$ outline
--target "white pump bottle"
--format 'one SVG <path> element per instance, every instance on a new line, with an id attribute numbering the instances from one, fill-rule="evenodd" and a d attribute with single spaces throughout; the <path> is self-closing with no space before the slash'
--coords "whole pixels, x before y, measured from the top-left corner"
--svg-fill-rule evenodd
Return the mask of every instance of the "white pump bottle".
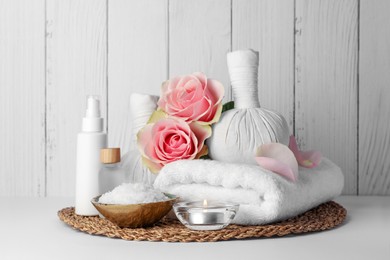
<path id="1" fill-rule="evenodd" d="M 103 129 L 103 119 L 100 114 L 100 104 L 98 96 L 87 96 L 87 104 L 86 115 L 83 119 L 82 124 L 82 132 L 79 133 L 77 139 L 77 151 L 76 174 L 76 187 L 75 210 L 76 214 L 86 216 L 91 216 L 98 215 L 98 211 L 94 207 L 91 202 L 92 198 L 99 195 L 99 171 L 101 166 L 100 157 L 100 150 L 107 147 L 107 136 Z"/>

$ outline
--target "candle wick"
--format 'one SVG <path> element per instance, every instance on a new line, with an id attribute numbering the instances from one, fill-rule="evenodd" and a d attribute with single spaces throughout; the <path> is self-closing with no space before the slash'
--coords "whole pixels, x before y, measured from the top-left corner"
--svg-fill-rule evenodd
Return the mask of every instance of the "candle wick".
<path id="1" fill-rule="evenodd" d="M 203 204 L 203 208 L 204 206 L 203 212 L 207 212 L 207 210 L 208 204 L 206 199 L 204 199 Z"/>

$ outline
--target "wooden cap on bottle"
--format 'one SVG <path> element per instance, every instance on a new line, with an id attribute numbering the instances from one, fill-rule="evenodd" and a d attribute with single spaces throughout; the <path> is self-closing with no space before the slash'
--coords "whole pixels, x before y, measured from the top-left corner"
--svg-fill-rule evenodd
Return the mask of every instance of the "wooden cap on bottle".
<path id="1" fill-rule="evenodd" d="M 116 163 L 120 162 L 121 159 L 120 148 L 104 148 L 106 149 L 101 149 L 100 154 L 100 161 L 105 164 L 109 164 Z"/>

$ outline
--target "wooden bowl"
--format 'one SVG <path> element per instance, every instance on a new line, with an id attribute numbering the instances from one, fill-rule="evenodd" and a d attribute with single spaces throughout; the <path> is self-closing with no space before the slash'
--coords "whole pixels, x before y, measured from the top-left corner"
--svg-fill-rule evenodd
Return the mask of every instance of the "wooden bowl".
<path id="1" fill-rule="evenodd" d="M 163 201 L 149 203 L 131 204 L 104 204 L 98 202 L 101 195 L 96 197 L 91 200 L 92 203 L 95 207 L 104 217 L 112 222 L 122 228 L 128 227 L 129 228 L 137 228 L 150 226 L 156 223 L 161 219 L 172 209 L 172 206 L 179 198 L 171 194 L 163 193 L 170 199 Z"/>

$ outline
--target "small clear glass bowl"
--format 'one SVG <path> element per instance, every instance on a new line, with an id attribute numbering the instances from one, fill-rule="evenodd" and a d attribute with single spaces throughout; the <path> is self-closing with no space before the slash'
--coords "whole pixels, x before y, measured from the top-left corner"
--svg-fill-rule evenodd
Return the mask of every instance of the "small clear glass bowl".
<path id="1" fill-rule="evenodd" d="M 180 222 L 188 228 L 194 230 L 217 230 L 222 229 L 229 225 L 234 218 L 239 208 L 239 204 L 226 203 L 213 201 L 207 201 L 207 206 L 204 205 L 204 201 L 195 201 L 191 202 L 179 202 L 174 204 L 173 207 L 175 213 Z"/>

